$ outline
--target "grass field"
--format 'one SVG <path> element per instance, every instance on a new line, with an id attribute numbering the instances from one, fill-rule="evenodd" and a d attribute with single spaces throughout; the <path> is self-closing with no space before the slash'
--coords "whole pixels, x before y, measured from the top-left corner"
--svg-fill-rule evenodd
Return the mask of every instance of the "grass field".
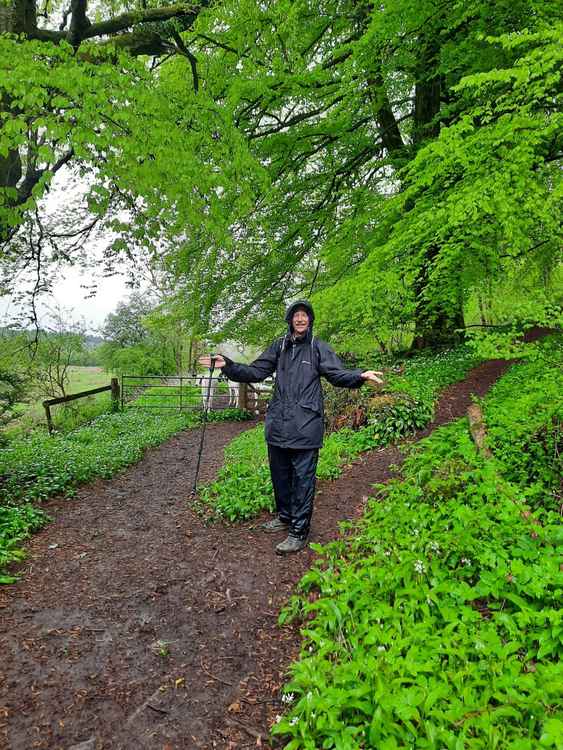
<path id="1" fill-rule="evenodd" d="M 90 366 L 71 366 L 69 370 L 70 374 L 70 380 L 66 391 L 68 395 L 110 384 L 111 376 L 100 367 Z M 6 433 L 12 436 L 46 423 L 45 413 L 42 402 L 46 397 L 38 394 L 31 396 L 29 401 L 20 405 L 20 416 L 6 428 Z M 52 417 L 57 426 L 57 417 L 61 417 L 62 410 L 75 412 L 86 407 L 87 411 L 94 409 L 98 411 L 110 402 L 109 393 L 101 393 L 81 399 L 64 406 L 60 405 L 52 407 Z"/>
<path id="2" fill-rule="evenodd" d="M 72 366 L 70 369 L 70 384 L 68 390 L 69 393 L 79 392 L 83 390 L 100 387 L 104 385 L 109 385 L 111 376 L 100 367 L 90 366 Z"/>

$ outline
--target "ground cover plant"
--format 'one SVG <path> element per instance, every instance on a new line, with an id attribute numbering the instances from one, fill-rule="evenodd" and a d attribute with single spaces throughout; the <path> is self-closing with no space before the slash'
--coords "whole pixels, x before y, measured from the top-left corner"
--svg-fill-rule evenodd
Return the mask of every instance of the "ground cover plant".
<path id="1" fill-rule="evenodd" d="M 366 404 L 368 425 L 358 430 L 346 428 L 329 433 L 320 452 L 317 476 L 321 479 L 333 479 L 340 475 L 343 466 L 366 450 L 386 445 L 409 434 L 428 423 L 433 414 L 434 404 L 440 391 L 447 385 L 462 379 L 470 368 L 479 361 L 475 354 L 465 346 L 437 353 L 425 353 L 396 363 L 397 373 L 391 368 L 385 372 L 386 385 L 375 398 L 369 388 L 362 389 L 360 398 Z M 203 502 L 218 516 L 233 521 L 251 518 L 263 509 L 273 510 L 273 492 L 267 461 L 267 449 L 264 439 L 264 427 L 260 425 L 236 437 L 225 450 L 225 463 L 214 483 L 201 488 L 200 495 Z M 332 401 L 342 405 L 349 402 L 349 391 L 331 388 Z"/>
<path id="2" fill-rule="evenodd" d="M 25 557 L 25 553 L 20 544 L 35 531 L 42 527 L 48 520 L 48 516 L 42 511 L 29 502 L 18 506 L 6 506 L 0 505 L 0 584 L 6 584 L 14 582 L 16 578 L 2 572 L 9 563 L 17 562 Z"/>
<path id="3" fill-rule="evenodd" d="M 483 403 L 492 458 L 477 454 L 465 419 L 442 428 L 414 447 L 404 464 L 401 478 L 378 488 L 363 519 L 344 538 L 320 549 L 320 562 L 301 579 L 300 592 L 281 615 L 282 622 L 298 615 L 303 621 L 303 648 L 286 687 L 287 714 L 274 725 L 274 733 L 284 735 L 286 750 L 432 748 L 453 750 L 562 748 L 563 722 L 557 712 L 563 675 L 561 664 L 563 626 L 560 605 L 563 583 L 558 556 L 561 551 L 561 429 L 563 422 L 563 344 L 553 340 L 532 348 L 530 360 L 514 366 L 491 391 Z"/>

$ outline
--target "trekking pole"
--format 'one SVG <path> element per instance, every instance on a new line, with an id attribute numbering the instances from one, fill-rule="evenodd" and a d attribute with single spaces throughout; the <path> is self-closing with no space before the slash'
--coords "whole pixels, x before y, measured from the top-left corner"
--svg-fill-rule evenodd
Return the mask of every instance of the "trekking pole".
<path id="1" fill-rule="evenodd" d="M 198 477 L 203 449 L 204 443 L 205 432 L 207 421 L 212 382 L 212 378 L 215 367 L 216 357 L 210 354 L 210 364 L 208 384 L 201 432 L 200 443 L 193 486 L 190 495 L 192 497 L 196 495 Z"/>

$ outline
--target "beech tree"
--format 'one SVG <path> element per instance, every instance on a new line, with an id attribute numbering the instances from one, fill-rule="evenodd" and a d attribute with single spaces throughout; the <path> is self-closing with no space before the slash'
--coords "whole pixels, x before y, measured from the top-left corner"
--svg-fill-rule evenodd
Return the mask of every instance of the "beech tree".
<path id="1" fill-rule="evenodd" d="M 181 42 L 179 47 L 162 33 L 162 22 L 174 19 L 184 26 L 191 24 L 206 0 L 194 8 L 181 5 L 147 8 L 145 3 L 121 13 L 111 14 L 111 6 L 103 8 L 108 16 L 93 22 L 88 15 L 88 0 L 70 0 L 67 7 L 48 2 L 38 9 L 36 0 L 13 0 L 0 6 L 0 22 L 2 73 L 1 103 L 2 149 L 0 156 L 0 188 L 3 200 L 2 232 L 5 237 L 17 226 L 20 213 L 30 207 L 55 173 L 89 148 L 99 151 L 110 144 L 112 138 L 128 134 L 127 126 L 112 117 L 112 112 L 125 104 L 123 88 L 139 68 L 129 65 L 125 71 L 119 69 L 126 59 L 117 52 L 125 49 L 130 56 L 180 53 L 191 55 Z M 117 97 L 108 109 L 108 93 Z M 54 27 L 57 17 L 63 16 L 58 28 Z M 168 29 L 168 36 L 178 33 Z"/>
<path id="2" fill-rule="evenodd" d="M 249 312 L 270 299 L 265 318 L 291 294 L 313 293 L 327 312 L 322 319 L 368 325 L 373 322 L 371 298 L 385 294 L 381 281 L 387 274 L 391 297 L 401 291 L 403 309 L 409 310 L 416 346 L 450 343 L 464 326 L 464 306 L 483 279 L 496 280 L 524 263 L 552 268 L 557 263 L 561 144 L 560 133 L 560 28 L 556 3 L 531 0 L 452 2 L 392 0 L 381 5 L 347 0 L 258 2 L 251 0 L 216 5 L 212 27 L 203 13 L 188 40 L 208 61 L 208 86 L 232 108 L 235 120 L 270 179 L 270 189 L 237 231 L 233 261 L 240 268 L 239 283 L 233 283 L 233 270 L 224 277 L 232 308 Z"/>
<path id="3" fill-rule="evenodd" d="M 210 233 L 222 231 L 228 221 L 218 203 L 217 192 L 231 198 L 233 207 L 244 198 L 254 178 L 245 147 L 227 113 L 199 88 L 198 62 L 182 37 L 209 0 L 195 4 L 105 3 L 88 4 L 88 0 L 69 0 L 68 5 L 52 1 L 39 6 L 35 0 L 13 0 L 0 7 L 0 247 L 4 273 L 0 293 L 8 293 L 17 270 L 33 268 L 38 278 L 43 276 L 48 259 L 72 260 L 97 223 L 111 237 L 105 260 L 110 266 L 120 254 L 131 255 L 136 248 L 156 254 L 163 237 L 185 234 L 191 226 L 205 225 Z M 65 216 L 54 225 L 45 219 L 42 202 L 56 174 L 65 172 L 66 184 L 86 193 L 82 212 L 67 207 Z"/>
<path id="4" fill-rule="evenodd" d="M 321 329 L 373 330 L 374 347 L 383 345 L 398 325 L 419 346 L 449 343 L 458 337 L 475 295 L 494 295 L 506 278 L 517 288 L 521 275 L 533 280 L 548 305 L 556 301 L 551 285 L 560 260 L 561 58 L 558 4 L 549 0 L 456 1 L 394 0 L 376 6 L 367 0 L 223 0 L 191 6 L 99 5 L 91 12 L 86 0 L 73 0 L 68 7 L 49 3 L 39 10 L 32 0 L 15 0 L 0 12 L 0 229 L 7 261 L 34 263 L 39 277 L 48 241 L 64 256 L 64 240 L 90 232 L 92 223 L 103 220 L 113 236 L 107 260 L 140 247 L 175 277 L 178 296 L 170 308 L 191 310 L 193 330 L 212 329 L 256 341 L 274 329 L 286 298 L 306 292 L 319 304 Z M 87 216 L 58 233 L 42 223 L 41 200 L 55 174 L 65 168 L 87 185 Z"/>

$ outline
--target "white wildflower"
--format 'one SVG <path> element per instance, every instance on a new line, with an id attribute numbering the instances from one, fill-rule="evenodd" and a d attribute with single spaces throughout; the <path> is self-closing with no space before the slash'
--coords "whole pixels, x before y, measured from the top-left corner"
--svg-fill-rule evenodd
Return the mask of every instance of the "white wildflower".
<path id="1" fill-rule="evenodd" d="M 470 559 L 463 557 L 465 558 L 461 558 L 461 561 L 462 565 L 469 566 L 473 565 L 472 564 L 472 562 Z"/>
<path id="2" fill-rule="evenodd" d="M 426 568 L 423 561 L 419 559 L 414 564 L 414 568 L 416 573 L 420 574 L 424 574 L 426 572 Z"/>
<path id="3" fill-rule="evenodd" d="M 440 552 L 440 547 L 438 543 L 436 542 L 430 542 L 430 549 L 432 552 L 436 554 Z"/>
<path id="4" fill-rule="evenodd" d="M 283 717 L 282 716 L 278 714 L 275 718 L 275 723 L 278 724 L 281 722 Z"/>
<path id="5" fill-rule="evenodd" d="M 386 650 L 385 646 L 381 645 L 376 649 L 380 652 L 385 652 Z"/>
<path id="6" fill-rule="evenodd" d="M 413 528 L 413 532 L 414 536 L 419 536 L 420 531 L 417 527 Z"/>
<path id="7" fill-rule="evenodd" d="M 291 722 L 289 722 L 291 726 L 295 726 L 298 722 L 299 721 L 298 717 L 294 717 L 294 718 L 289 721 Z"/>
<path id="8" fill-rule="evenodd" d="M 290 704 L 293 702 L 294 698 L 294 694 L 292 693 L 287 693 L 282 696 L 282 703 L 286 704 Z"/>

